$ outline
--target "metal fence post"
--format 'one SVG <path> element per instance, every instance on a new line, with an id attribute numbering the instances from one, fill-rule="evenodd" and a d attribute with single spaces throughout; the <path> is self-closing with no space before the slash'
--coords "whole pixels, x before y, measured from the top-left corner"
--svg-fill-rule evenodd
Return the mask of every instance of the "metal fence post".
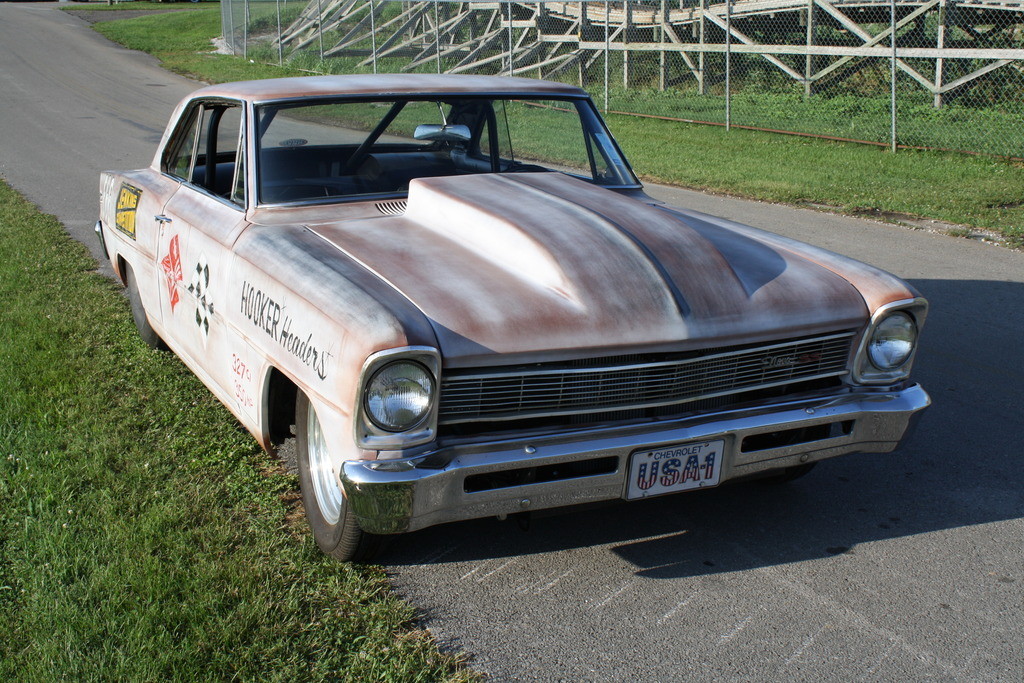
<path id="1" fill-rule="evenodd" d="M 249 20 L 250 16 L 249 7 L 249 0 L 243 0 L 243 58 L 247 58 L 247 43 Z"/>
<path id="2" fill-rule="evenodd" d="M 812 77 L 814 73 L 815 59 L 812 53 L 816 38 L 815 4 L 814 0 L 808 0 L 808 4 L 806 12 L 806 39 L 807 53 L 805 57 L 804 82 L 804 99 L 807 100 L 811 97 L 813 91 L 812 82 Z"/>
<path id="3" fill-rule="evenodd" d="M 623 47 L 621 52 L 622 60 L 622 65 L 623 87 L 625 91 L 629 91 L 629 86 L 631 63 L 629 43 L 629 33 L 632 26 L 632 6 L 629 0 L 624 0 L 623 5 L 623 23 L 621 33 L 621 40 Z"/>
<path id="4" fill-rule="evenodd" d="M 940 55 L 946 46 L 946 40 L 947 22 L 949 18 L 947 15 L 947 0 L 940 0 L 939 5 L 939 13 L 936 40 L 936 45 Z M 937 90 L 943 86 L 945 61 L 941 56 L 935 60 L 935 84 Z M 941 108 L 943 104 L 943 94 L 940 90 L 933 95 L 933 108 Z"/>
<path id="5" fill-rule="evenodd" d="M 511 0 L 507 0 L 506 5 L 508 9 L 508 75 L 513 77 L 513 34 L 512 23 L 513 17 Z"/>
<path id="6" fill-rule="evenodd" d="M 892 50 L 891 59 L 891 84 L 890 88 L 891 122 L 891 150 L 894 154 L 897 150 L 897 123 L 896 100 L 897 55 L 896 36 L 896 0 L 890 0 L 890 14 L 891 26 L 890 41 Z"/>
<path id="7" fill-rule="evenodd" d="M 730 131 L 731 127 L 731 37 L 732 0 L 726 0 L 726 26 L 725 79 L 725 123 L 726 131 Z"/>
<path id="8" fill-rule="evenodd" d="M 319 56 L 321 64 L 321 69 L 324 58 L 323 41 L 323 12 L 321 2 L 321 0 L 317 0 L 318 17 L 317 20 L 317 30 L 319 41 Z"/>
<path id="9" fill-rule="evenodd" d="M 699 41 L 700 51 L 698 55 L 699 59 L 698 71 L 700 76 L 698 86 L 698 93 L 702 96 L 706 94 L 705 48 L 705 29 L 707 4 L 707 0 L 700 0 L 700 5 L 701 11 L 699 25 Z"/>
<path id="10" fill-rule="evenodd" d="M 609 109 L 610 68 L 610 0 L 605 0 L 605 25 L 604 29 L 605 47 L 604 72 L 604 109 L 606 116 Z"/>
<path id="11" fill-rule="evenodd" d="M 666 26 L 668 19 L 666 0 L 661 0 L 660 7 L 659 30 L 659 40 L 661 47 L 659 54 L 659 91 L 664 91 L 666 87 L 666 80 L 667 56 L 664 47 L 666 40 Z"/>
<path id="12" fill-rule="evenodd" d="M 436 69 L 437 73 L 441 74 L 441 62 L 440 39 L 440 35 L 439 4 L 439 0 L 434 0 L 434 21 L 435 43 L 436 65 Z"/>
<path id="13" fill-rule="evenodd" d="M 370 15 L 371 37 L 371 53 L 373 74 L 377 74 L 378 70 L 377 63 L 377 47 L 376 38 L 375 15 L 375 4 L 374 0 L 370 0 Z"/>
<path id="14" fill-rule="evenodd" d="M 281 21 L 280 0 L 275 0 L 276 6 L 277 36 L 279 61 L 279 66 L 283 66 L 283 47 L 281 25 Z"/>
<path id="15" fill-rule="evenodd" d="M 226 14 L 222 11 L 222 21 L 226 15 L 228 27 L 225 33 L 225 41 L 228 45 L 232 54 L 235 54 L 235 46 L 233 20 L 233 7 L 231 0 L 227 0 L 225 5 L 226 9 Z"/>

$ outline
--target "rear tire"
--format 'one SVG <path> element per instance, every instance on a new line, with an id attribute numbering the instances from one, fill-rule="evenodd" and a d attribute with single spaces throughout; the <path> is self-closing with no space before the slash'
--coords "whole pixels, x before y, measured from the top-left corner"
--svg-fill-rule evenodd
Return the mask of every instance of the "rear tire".
<path id="1" fill-rule="evenodd" d="M 125 284 L 134 322 L 140 337 L 145 344 L 151 348 L 161 350 L 168 350 L 167 346 L 151 326 L 144 308 L 133 271 L 130 266 L 125 266 Z"/>
<path id="2" fill-rule="evenodd" d="M 340 561 L 367 562 L 376 554 L 383 537 L 363 532 L 350 509 L 338 476 L 342 461 L 327 447 L 316 413 L 307 396 L 300 391 L 296 397 L 295 427 L 297 450 L 297 464 L 304 507 L 315 541 L 322 551 Z"/>

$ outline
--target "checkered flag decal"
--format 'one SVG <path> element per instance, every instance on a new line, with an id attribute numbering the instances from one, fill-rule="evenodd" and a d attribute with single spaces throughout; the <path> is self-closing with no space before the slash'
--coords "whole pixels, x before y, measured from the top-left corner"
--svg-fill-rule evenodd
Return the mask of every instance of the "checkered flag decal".
<path id="1" fill-rule="evenodd" d="M 195 321 L 201 332 L 204 346 L 208 338 L 210 324 L 209 318 L 214 312 L 212 298 L 209 293 L 209 286 L 210 276 L 208 264 L 204 254 L 198 261 L 192 276 L 188 291 L 196 299 L 196 306 Z"/>

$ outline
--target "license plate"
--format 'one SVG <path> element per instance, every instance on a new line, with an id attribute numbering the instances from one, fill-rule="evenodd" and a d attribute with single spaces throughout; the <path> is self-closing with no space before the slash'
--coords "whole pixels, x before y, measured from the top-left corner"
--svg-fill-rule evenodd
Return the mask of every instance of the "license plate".
<path id="1" fill-rule="evenodd" d="M 631 459 L 627 499 L 634 499 L 700 488 L 716 486 L 720 482 L 724 445 L 724 440 L 681 443 L 633 453 Z"/>

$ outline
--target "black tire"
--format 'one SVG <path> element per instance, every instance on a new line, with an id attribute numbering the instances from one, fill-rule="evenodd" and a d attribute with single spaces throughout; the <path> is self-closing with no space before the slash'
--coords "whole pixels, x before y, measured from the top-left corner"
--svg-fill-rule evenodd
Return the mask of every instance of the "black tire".
<path id="1" fill-rule="evenodd" d="M 317 544 L 322 551 L 340 561 L 369 562 L 381 547 L 382 536 L 363 532 L 349 509 L 340 484 L 320 482 L 321 486 L 335 486 L 339 489 L 328 493 L 340 493 L 340 510 L 337 520 L 328 519 L 330 503 L 322 505 L 318 495 L 311 464 L 310 451 L 310 417 L 311 405 L 306 395 L 299 391 L 296 398 L 295 432 L 297 464 L 301 490 L 306 516 Z"/>
<path id="2" fill-rule="evenodd" d="M 159 350 L 168 350 L 167 346 L 151 326 L 142 302 L 135 277 L 131 268 L 125 265 L 125 284 L 134 322 L 140 337 L 148 347 Z"/>

